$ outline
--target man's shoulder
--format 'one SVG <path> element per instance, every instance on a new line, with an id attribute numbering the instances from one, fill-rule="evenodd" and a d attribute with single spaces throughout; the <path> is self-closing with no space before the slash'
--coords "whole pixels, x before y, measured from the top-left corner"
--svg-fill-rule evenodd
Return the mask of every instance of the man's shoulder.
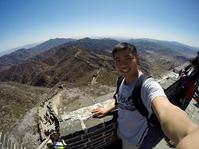
<path id="1" fill-rule="evenodd" d="M 148 79 L 144 81 L 141 89 L 141 94 L 145 95 L 146 96 L 151 96 L 149 97 L 153 98 L 160 95 L 161 96 L 165 96 L 164 90 L 163 89 L 159 83 L 153 78 L 148 78 Z"/>
<path id="2" fill-rule="evenodd" d="M 142 87 L 143 88 L 156 87 L 161 87 L 159 83 L 152 77 L 149 77 L 143 82 Z"/>

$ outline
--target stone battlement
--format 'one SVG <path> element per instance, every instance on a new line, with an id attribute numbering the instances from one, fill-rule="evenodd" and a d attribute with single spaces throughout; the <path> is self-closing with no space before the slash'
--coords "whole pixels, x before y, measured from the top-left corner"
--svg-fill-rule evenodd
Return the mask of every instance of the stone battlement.
<path id="1" fill-rule="evenodd" d="M 53 132 L 58 131 L 69 149 L 83 149 L 96 148 L 96 149 L 105 147 L 117 140 L 116 133 L 116 120 L 114 117 L 114 112 L 105 117 L 101 118 L 93 118 L 91 111 L 99 106 L 106 106 L 114 102 L 113 93 L 108 94 L 89 101 L 84 101 L 89 103 L 85 106 L 80 108 L 74 101 L 73 105 L 75 106 L 72 111 L 66 109 L 68 107 L 60 108 L 60 106 L 62 103 L 63 96 L 66 89 L 62 88 L 59 92 L 47 100 L 43 103 L 41 105 L 38 110 L 39 122 L 39 127 L 41 139 L 42 141 L 47 139 L 49 134 Z M 178 67 L 173 70 L 166 73 L 162 75 L 161 79 L 157 80 L 163 88 L 168 97 L 171 101 L 175 99 L 175 94 L 179 87 L 180 79 L 179 72 L 190 66 L 187 62 L 186 64 Z"/>
<path id="2" fill-rule="evenodd" d="M 8 134 L 0 132 L 0 149 L 26 149 L 25 144 L 17 143 L 17 142 L 13 140 L 13 138 L 8 135 Z"/>

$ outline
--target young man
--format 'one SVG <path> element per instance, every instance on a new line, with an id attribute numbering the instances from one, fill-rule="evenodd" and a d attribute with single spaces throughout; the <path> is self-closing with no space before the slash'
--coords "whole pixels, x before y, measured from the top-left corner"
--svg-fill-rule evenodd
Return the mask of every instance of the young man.
<path id="1" fill-rule="evenodd" d="M 146 117 L 142 116 L 135 107 L 130 96 L 139 77 L 143 75 L 139 68 L 139 61 L 137 53 L 136 47 L 130 44 L 126 43 L 120 43 L 114 48 L 112 53 L 115 63 L 116 68 L 119 72 L 123 74 L 124 78 L 121 84 L 117 95 L 118 109 L 118 135 L 121 139 L 123 143 L 122 142 L 123 149 L 134 149 L 139 148 L 144 138 L 147 134 L 148 128 Z M 190 148 L 192 149 L 199 148 L 199 143 L 197 139 L 199 136 L 199 127 L 189 119 L 184 111 L 170 103 L 165 94 L 163 90 L 159 84 L 151 78 L 149 78 L 142 83 L 141 93 L 141 97 L 143 102 L 149 113 L 152 113 L 153 110 L 156 115 L 161 125 L 163 132 L 172 140 L 177 144 L 177 148 L 184 149 Z M 117 106 L 114 104 L 109 107 L 99 107 L 93 111 L 94 116 L 101 117 L 105 116 L 109 111 L 113 110 Z"/>

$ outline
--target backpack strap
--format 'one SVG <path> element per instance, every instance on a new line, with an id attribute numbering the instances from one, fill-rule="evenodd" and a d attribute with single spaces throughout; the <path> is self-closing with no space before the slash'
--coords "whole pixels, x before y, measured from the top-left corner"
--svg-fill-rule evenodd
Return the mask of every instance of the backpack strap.
<path id="1" fill-rule="evenodd" d="M 148 76 L 143 74 L 143 75 L 140 76 L 138 80 L 132 93 L 132 99 L 134 98 L 133 102 L 137 110 L 144 116 L 148 116 L 148 111 L 143 103 L 143 102 L 141 98 L 141 89 L 143 82 L 147 79 L 151 77 L 152 76 Z M 124 78 L 123 76 L 119 76 L 117 80 L 116 92 L 114 93 L 113 97 L 115 100 L 115 105 L 119 104 L 117 102 L 117 97 L 116 97 L 118 93 L 120 85 L 121 85 L 122 81 Z"/>
<path id="2" fill-rule="evenodd" d="M 114 93 L 113 97 L 115 100 L 115 105 L 117 105 L 118 104 L 117 99 L 117 95 L 119 90 L 120 84 L 121 86 L 122 80 L 125 78 L 123 76 L 119 76 L 117 79 L 117 85 L 115 95 Z"/>
<path id="3" fill-rule="evenodd" d="M 143 74 L 144 75 L 141 75 L 137 81 L 137 82 L 132 93 L 133 104 L 134 104 L 136 108 L 139 112 L 141 114 L 147 118 L 148 119 L 149 114 L 147 109 L 144 104 L 141 98 L 141 90 L 143 82 L 147 79 L 151 77 L 152 76 L 148 76 Z"/>
<path id="4" fill-rule="evenodd" d="M 135 107 L 139 112 L 142 116 L 146 117 L 148 125 L 151 127 L 159 126 L 160 128 L 160 124 L 155 114 L 153 113 L 151 114 L 149 118 L 149 113 L 143 102 L 142 98 L 141 97 L 141 90 L 143 82 L 149 78 L 151 78 L 151 76 L 146 75 L 142 74 L 138 79 L 133 90 L 133 91 L 131 95 L 131 99 L 133 100 L 133 103 Z M 121 86 L 122 80 L 125 78 L 121 76 L 119 76 L 117 82 L 117 86 L 116 91 L 113 97 L 115 98 L 115 105 L 119 104 L 117 102 L 117 97 L 116 99 L 119 90 L 120 84 Z"/>

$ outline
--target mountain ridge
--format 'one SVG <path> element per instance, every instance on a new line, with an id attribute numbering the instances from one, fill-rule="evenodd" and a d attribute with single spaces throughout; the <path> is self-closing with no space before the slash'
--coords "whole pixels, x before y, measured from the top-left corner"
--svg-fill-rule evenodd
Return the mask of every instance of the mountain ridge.
<path id="1" fill-rule="evenodd" d="M 84 83 L 90 81 L 88 80 L 92 78 L 93 71 L 97 70 L 102 67 L 106 67 L 110 70 L 113 70 L 113 66 L 112 61 L 110 57 L 106 57 L 103 55 L 95 54 L 87 50 L 71 46 L 66 46 L 65 48 L 61 48 L 57 50 L 53 51 L 53 50 L 44 52 L 43 54 L 39 60 L 38 57 L 36 61 L 30 61 L 26 63 L 18 65 L 13 66 L 9 69 L 1 72 L 0 80 L 3 81 L 14 81 L 22 83 L 25 83 L 38 86 L 51 86 L 51 84 L 55 85 L 57 82 L 62 81 L 77 82 L 76 80 L 80 79 L 84 74 L 85 73 L 91 77 L 87 77 L 87 80 L 83 81 Z M 41 58 L 47 55 L 49 55 L 49 56 L 45 58 Z M 46 54 L 49 52 L 51 54 Z"/>
<path id="2" fill-rule="evenodd" d="M 0 66 L 4 65 L 4 69 L 0 68 L 0 81 L 14 81 L 27 84 L 39 86 L 45 86 L 52 87 L 57 83 L 61 81 L 76 83 L 78 84 L 78 81 L 84 84 L 91 82 L 93 75 L 95 76 L 97 71 L 102 70 L 101 74 L 102 78 L 97 80 L 100 82 L 104 82 L 101 80 L 106 80 L 104 74 L 116 77 L 116 73 L 114 69 L 114 64 L 111 52 L 115 45 L 119 43 L 118 41 L 111 39 L 98 39 L 85 38 L 78 40 L 71 40 L 66 43 L 56 46 L 52 47 L 48 50 L 40 49 L 40 52 L 30 57 L 29 53 L 26 49 L 22 49 L 16 53 L 12 55 L 11 59 L 7 59 L 8 64 L 0 58 Z M 191 56 L 186 56 L 189 54 L 181 54 L 184 52 L 176 52 L 176 49 L 179 50 L 179 47 L 172 51 L 172 46 L 169 44 L 165 46 L 166 42 L 162 41 L 157 43 L 151 41 L 138 39 L 132 39 L 127 42 L 137 45 L 136 46 L 141 59 L 140 64 L 143 71 L 157 77 L 162 73 L 171 69 L 179 65 L 188 60 Z M 108 82 L 113 85 L 114 79 L 110 78 Z M 52 42 L 57 40 L 52 39 L 47 42 Z M 63 42 L 66 39 L 59 39 Z M 19 56 L 22 58 L 18 60 Z M 16 62 L 20 60 L 20 63 Z"/>
<path id="3" fill-rule="evenodd" d="M 20 64 L 24 63 L 26 61 L 30 58 L 38 54 L 43 52 L 60 45 L 65 43 L 68 42 L 72 41 L 74 40 L 69 38 L 67 39 L 61 38 L 57 38 L 55 39 L 51 39 L 44 42 L 36 46 L 29 49 L 24 49 L 26 48 L 19 49 L 9 54 L 5 55 L 1 57 L 0 58 L 0 71 L 6 69 L 7 69 L 13 65 Z"/>

